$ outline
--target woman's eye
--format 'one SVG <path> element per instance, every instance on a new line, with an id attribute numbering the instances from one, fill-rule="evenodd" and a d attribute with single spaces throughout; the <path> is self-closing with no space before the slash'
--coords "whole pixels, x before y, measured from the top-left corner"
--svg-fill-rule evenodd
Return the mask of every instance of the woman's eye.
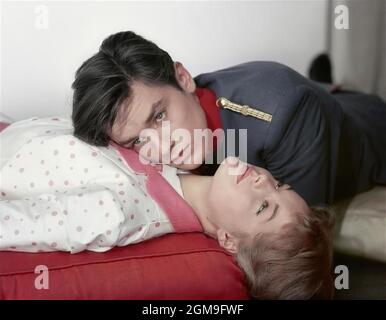
<path id="1" fill-rule="evenodd" d="M 265 199 L 262 204 L 259 209 L 258 208 L 257 214 L 259 214 L 265 209 L 268 207 L 268 203 Z"/>
<path id="2" fill-rule="evenodd" d="M 282 186 L 284 185 L 282 183 L 278 181 L 275 186 L 276 191 L 277 190 Z"/>
<path id="3" fill-rule="evenodd" d="M 136 138 L 133 142 L 134 147 L 135 146 L 138 145 L 142 143 L 142 140 L 140 138 Z"/>
<path id="4" fill-rule="evenodd" d="M 156 114 L 155 119 L 157 121 L 162 121 L 164 119 L 165 115 L 165 111 L 161 111 L 163 112 L 158 112 L 160 113 Z"/>

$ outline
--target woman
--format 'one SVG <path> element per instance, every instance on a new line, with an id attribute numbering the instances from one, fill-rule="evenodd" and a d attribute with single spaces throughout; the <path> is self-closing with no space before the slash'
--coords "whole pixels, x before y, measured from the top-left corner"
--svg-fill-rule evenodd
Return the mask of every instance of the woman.
<path id="1" fill-rule="evenodd" d="M 71 121 L 63 118 L 38 119 L 32 118 L 12 124 L 1 133 L 3 154 L 1 159 L 0 250 L 37 252 L 61 250 L 75 253 L 83 250 L 106 251 L 115 246 L 125 246 L 172 232 L 184 232 L 201 231 L 218 240 L 220 245 L 234 255 L 246 275 L 253 296 L 263 298 L 296 298 L 331 297 L 332 292 L 331 267 L 331 243 L 330 238 L 331 218 L 326 210 L 308 207 L 304 200 L 286 185 L 279 184 L 266 169 L 246 165 L 236 158 L 228 158 L 222 162 L 214 176 L 177 175 L 177 169 L 167 166 L 143 165 L 135 152 L 113 144 L 108 147 L 95 147 L 73 137 Z"/>

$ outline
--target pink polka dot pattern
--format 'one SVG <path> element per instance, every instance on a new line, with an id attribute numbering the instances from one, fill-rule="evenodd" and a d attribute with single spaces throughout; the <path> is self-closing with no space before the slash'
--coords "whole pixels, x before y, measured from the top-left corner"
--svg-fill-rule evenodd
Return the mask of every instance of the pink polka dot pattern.
<path id="1" fill-rule="evenodd" d="M 13 172 L 16 179 L 0 192 L 0 200 L 7 200 L 5 192 L 12 193 L 34 194 L 28 202 L 32 214 L 23 220 L 20 215 L 15 216 L 0 214 L 1 223 L 9 229 L 12 236 L 20 241 L 26 235 L 26 245 L 31 248 L 31 252 L 59 250 L 70 250 L 74 252 L 85 250 L 98 251 L 98 246 L 107 250 L 119 243 L 126 245 L 135 240 L 143 240 L 162 233 L 163 229 L 170 231 L 163 222 L 159 223 L 159 212 L 153 208 L 155 202 L 146 200 L 146 177 L 142 174 L 136 175 L 130 170 L 125 170 L 126 162 L 125 158 L 117 156 L 118 152 L 115 148 L 98 148 L 86 145 L 69 134 L 65 133 L 63 141 L 57 140 L 62 133 L 56 129 L 46 130 L 62 124 L 57 123 L 47 127 L 39 127 L 36 133 L 41 135 L 33 138 L 29 146 L 14 153 L 20 159 L 12 158 L 13 162 L 7 163 L 6 169 Z M 76 245 L 67 242 L 72 236 L 76 241 Z M 14 168 L 8 168 L 12 163 Z M 67 207 L 68 203 L 75 204 Z M 46 132 L 52 133 L 42 135 Z"/>

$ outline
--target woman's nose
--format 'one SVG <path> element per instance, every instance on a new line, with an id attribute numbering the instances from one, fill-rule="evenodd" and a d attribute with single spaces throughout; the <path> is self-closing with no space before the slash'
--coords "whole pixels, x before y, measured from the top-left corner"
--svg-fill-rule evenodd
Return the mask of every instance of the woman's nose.
<path id="1" fill-rule="evenodd" d="M 264 174 L 257 174 L 257 175 L 254 182 L 255 187 L 258 188 L 267 187 L 268 185 L 268 177 Z"/>
<path id="2" fill-rule="evenodd" d="M 227 157 L 225 160 L 226 164 L 230 166 L 231 167 L 237 167 L 240 161 L 239 162 L 239 158 L 235 157 Z"/>

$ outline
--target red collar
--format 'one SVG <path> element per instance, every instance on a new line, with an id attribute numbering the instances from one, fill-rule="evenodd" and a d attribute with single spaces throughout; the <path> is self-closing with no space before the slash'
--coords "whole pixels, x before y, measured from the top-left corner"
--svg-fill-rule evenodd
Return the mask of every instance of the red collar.
<path id="1" fill-rule="evenodd" d="M 216 104 L 216 96 L 214 92 L 208 88 L 201 87 L 197 87 L 195 92 L 199 100 L 201 106 L 206 116 L 208 127 L 210 130 L 214 131 L 215 129 L 222 128 L 221 118 L 220 115 L 220 111 Z"/>

